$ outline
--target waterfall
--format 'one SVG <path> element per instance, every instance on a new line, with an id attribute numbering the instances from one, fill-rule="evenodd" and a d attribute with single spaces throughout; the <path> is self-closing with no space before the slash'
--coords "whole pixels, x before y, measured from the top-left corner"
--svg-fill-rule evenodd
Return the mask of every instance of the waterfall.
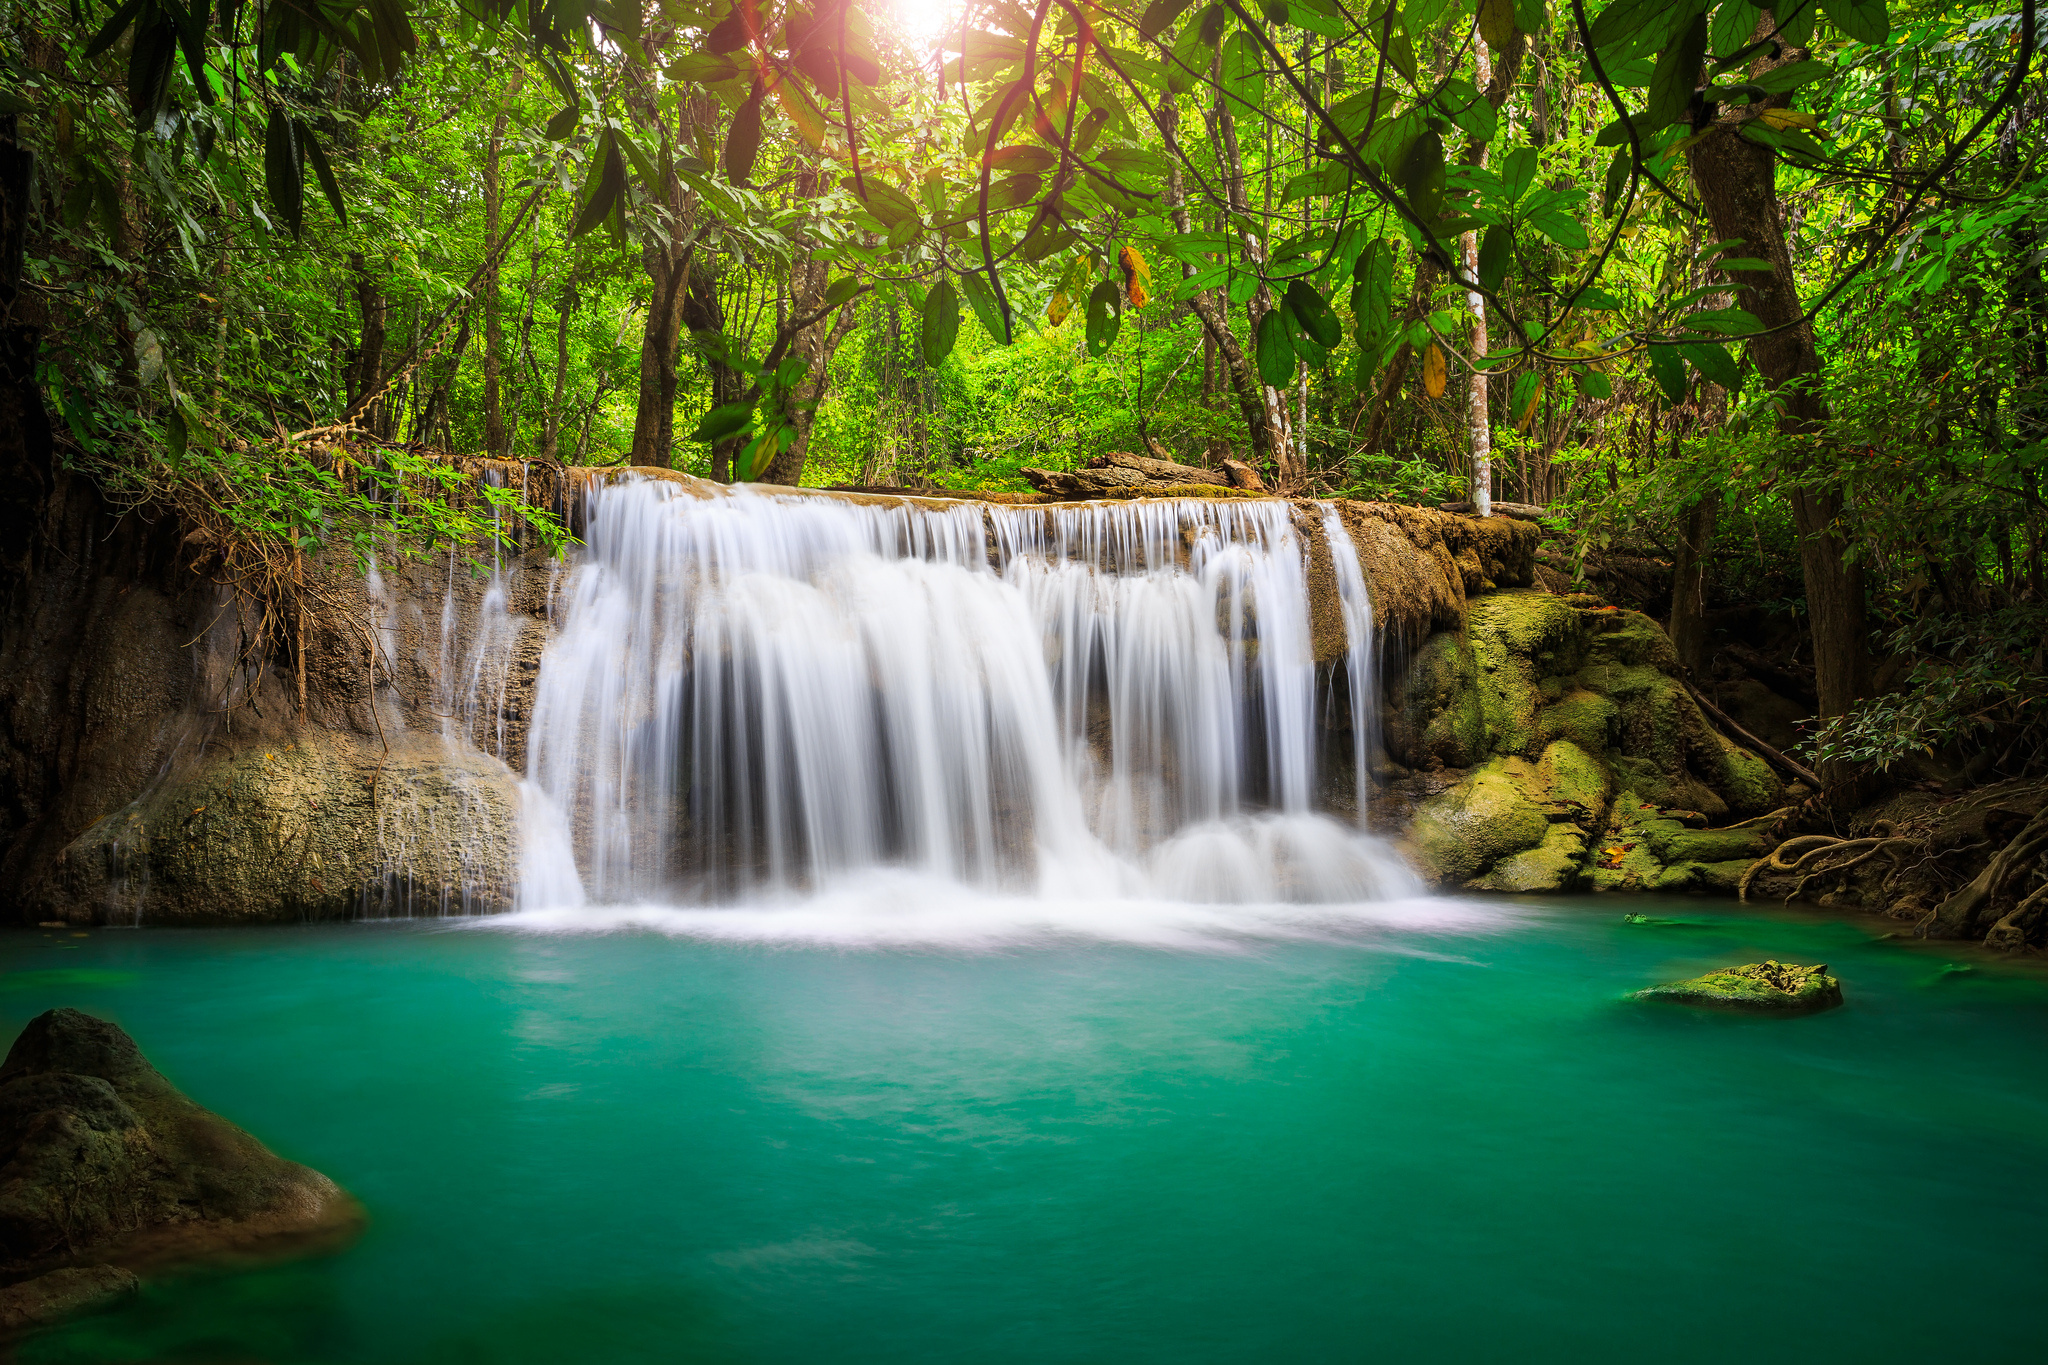
<path id="1" fill-rule="evenodd" d="M 588 491 L 585 543 L 554 604 L 558 630 L 542 658 L 527 743 L 528 806 L 521 904 L 714 903 L 815 893 L 844 878 L 890 868 L 987 892 L 1050 899 L 1155 898 L 1207 902 L 1350 902 L 1407 893 L 1412 879 L 1381 844 L 1315 808 L 1321 743 L 1305 546 L 1289 502 L 1187 500 L 1024 507 L 861 501 L 626 478 Z M 1347 538 L 1338 557 L 1359 783 L 1371 710 L 1371 609 Z"/>

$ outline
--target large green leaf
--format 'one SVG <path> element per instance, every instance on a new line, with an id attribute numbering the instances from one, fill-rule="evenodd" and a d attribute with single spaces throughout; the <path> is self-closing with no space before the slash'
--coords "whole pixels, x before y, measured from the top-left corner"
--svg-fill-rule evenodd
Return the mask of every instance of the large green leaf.
<path id="1" fill-rule="evenodd" d="M 1489 291 L 1498 291 L 1513 258 L 1513 232 L 1504 224 L 1488 228 L 1483 236 L 1478 253 L 1478 270 L 1480 284 Z"/>
<path id="2" fill-rule="evenodd" d="M 1289 283 L 1284 298 L 1284 304 L 1307 338 L 1326 351 L 1338 345 L 1343 337 L 1341 324 L 1325 299 L 1307 280 L 1298 278 Z"/>
<path id="3" fill-rule="evenodd" d="M 1087 302 L 1085 326 L 1085 342 L 1089 357 L 1100 357 L 1113 345 L 1120 327 L 1123 298 L 1117 283 L 1103 279 L 1091 289 Z"/>
<path id="4" fill-rule="evenodd" d="M 1500 172 L 1503 197 L 1509 204 L 1518 202 L 1534 181 L 1538 166 L 1539 155 L 1536 148 L 1527 146 L 1514 149 L 1504 158 Z"/>
<path id="5" fill-rule="evenodd" d="M 1256 334 L 1256 361 L 1262 378 L 1269 387 L 1283 388 L 1292 383 L 1296 365 L 1296 353 L 1285 318 L 1278 308 L 1267 312 L 1259 322 Z"/>
<path id="6" fill-rule="evenodd" d="M 694 442 L 718 442 L 736 434 L 749 425 L 753 418 L 757 400 L 729 403 L 714 408 L 704 415 L 687 439 Z"/>
<path id="7" fill-rule="evenodd" d="M 1695 313 L 1680 319 L 1684 324 L 1695 329 L 1729 335 L 1746 335 L 1763 330 L 1762 322 L 1749 312 L 1736 307 Z"/>
<path id="8" fill-rule="evenodd" d="M 1669 403 L 1675 406 L 1684 400 L 1687 387 L 1684 362 L 1676 350 L 1668 346 L 1653 346 L 1648 349 L 1649 364 L 1656 384 Z"/>
<path id="9" fill-rule="evenodd" d="M 762 131 L 761 92 L 757 89 L 735 114 L 724 149 L 723 164 L 728 182 L 735 186 L 747 185 L 750 181 L 760 146 Z"/>
<path id="10" fill-rule="evenodd" d="M 1731 395 L 1739 391 L 1741 384 L 1741 368 L 1723 345 L 1715 343 L 1694 343 L 1675 348 L 1703 377 L 1727 390 Z"/>
<path id="11" fill-rule="evenodd" d="M 1002 344 L 1008 345 L 1013 339 L 1003 317 L 1003 312 L 987 280 L 980 273 L 968 273 L 960 276 L 960 287 L 976 316 L 989 336 Z"/>
<path id="12" fill-rule="evenodd" d="M 1700 76 L 1708 38 L 1708 20 L 1704 12 L 1695 16 L 1686 28 L 1660 55 L 1653 73 L 1649 93 L 1646 123 L 1651 130 L 1660 129 L 1684 118 Z"/>
<path id="13" fill-rule="evenodd" d="M 1480 36 L 1497 53 L 1510 45 L 1517 31 L 1515 0 L 1478 0 L 1477 22 Z"/>
<path id="14" fill-rule="evenodd" d="M 1152 0 L 1140 19 L 1139 26 L 1140 36 L 1147 40 L 1155 39 L 1167 30 L 1180 15 L 1186 11 L 1192 0 Z"/>
<path id="15" fill-rule="evenodd" d="M 296 127 L 281 108 L 273 108 L 266 125 L 264 151 L 265 185 L 270 202 L 291 235 L 296 239 L 301 234 L 303 219 L 303 169 Z"/>
<path id="16" fill-rule="evenodd" d="M 925 364 L 930 367 L 937 367 L 953 349 L 960 321 L 959 298 L 950 280 L 943 276 L 926 296 L 922 310 L 920 341 Z"/>
<path id="17" fill-rule="evenodd" d="M 1441 137 L 1435 131 L 1424 131 L 1411 144 L 1403 163 L 1401 182 L 1410 206 L 1424 221 L 1436 219 L 1440 211 L 1446 183 L 1445 155 Z"/>
<path id="18" fill-rule="evenodd" d="M 1830 21 L 1848 37 L 1867 44 L 1883 43 L 1889 35 L 1890 27 L 1885 0 L 1820 0 L 1820 7 Z"/>

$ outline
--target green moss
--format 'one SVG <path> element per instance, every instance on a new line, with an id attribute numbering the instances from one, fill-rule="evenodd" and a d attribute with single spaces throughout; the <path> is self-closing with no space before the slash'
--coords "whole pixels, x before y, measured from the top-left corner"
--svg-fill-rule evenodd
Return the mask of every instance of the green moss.
<path id="1" fill-rule="evenodd" d="M 1461 637 L 1448 631 L 1432 634 L 1417 650 L 1405 674 L 1399 711 L 1387 717 L 1389 745 L 1420 762 L 1433 758 L 1449 767 L 1468 767 L 1483 760 L 1486 753 L 1486 728 L 1477 685 L 1477 667 L 1471 651 Z"/>
<path id="2" fill-rule="evenodd" d="M 1582 822 L 1590 826 L 1604 820 L 1613 786 L 1612 776 L 1605 764 L 1581 747 L 1567 740 L 1556 740 L 1546 747 L 1537 766 L 1538 780 L 1547 799 L 1563 803 L 1587 814 Z"/>
<path id="3" fill-rule="evenodd" d="M 1525 759 L 1499 758 L 1470 773 L 1461 783 L 1422 804 L 1408 832 L 1411 844 L 1427 870 L 1444 883 L 1467 884 L 1503 859 L 1541 844 L 1551 827 L 1544 810 L 1529 794 L 1534 768 Z"/>
<path id="4" fill-rule="evenodd" d="M 1474 600 L 1468 610 L 1469 632 L 1478 669 L 1479 693 L 1488 747 L 1493 754 L 1532 755 L 1542 744 L 1536 718 L 1545 701 L 1541 683 L 1546 676 L 1567 673 L 1578 660 L 1577 614 L 1554 595 L 1536 591 L 1497 592 Z"/>
<path id="5" fill-rule="evenodd" d="M 1609 699 L 1574 683 L 1562 689 L 1559 698 L 1540 713 L 1539 732 L 1544 740 L 1567 740 L 1590 753 L 1601 753 L 1617 744 L 1620 736 L 1619 710 Z"/>
<path id="6" fill-rule="evenodd" d="M 1786 1014 L 1812 1012 L 1839 1006 L 1843 1001 L 1839 980 L 1828 974 L 1825 965 L 1803 966 L 1769 961 L 1722 969 L 1689 980 L 1657 986 L 1634 993 L 1633 998 L 1752 1012 Z"/>
<path id="7" fill-rule="evenodd" d="M 1639 612 L 1622 611 L 1593 615 L 1593 633 L 1589 653 L 1589 662 L 1627 666 L 1645 666 L 1660 672 L 1677 671 L 1678 657 L 1668 636 L 1655 620 Z"/>
<path id="8" fill-rule="evenodd" d="M 1535 847 L 1502 858 L 1483 876 L 1467 882 L 1469 888 L 1503 892 L 1548 892 L 1577 890 L 1582 882 L 1586 835 L 1573 824 L 1560 822 L 1549 825 L 1540 843 Z"/>
<path id="9" fill-rule="evenodd" d="M 1720 750 L 1712 784 L 1732 810 L 1743 815 L 1762 814 L 1775 809 L 1781 804 L 1785 789 L 1765 760 L 1716 734 Z"/>

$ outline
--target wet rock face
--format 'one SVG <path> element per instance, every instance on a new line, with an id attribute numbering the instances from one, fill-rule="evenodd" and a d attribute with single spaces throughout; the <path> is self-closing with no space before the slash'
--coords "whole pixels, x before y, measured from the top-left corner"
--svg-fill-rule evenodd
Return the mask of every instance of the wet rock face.
<path id="1" fill-rule="evenodd" d="M 1779 806 L 1784 790 L 1763 761 L 1713 730 L 1680 680 L 1675 652 L 1657 624 L 1639 613 L 1587 608 L 1541 590 L 1493 592 L 1471 600 L 1463 634 L 1440 629 L 1414 651 L 1388 702 L 1386 741 L 1390 757 L 1413 768 L 1467 770 L 1419 804 L 1408 840 L 1424 870 L 1443 884 L 1497 891 L 1656 890 L 1734 894 L 1741 872 L 1771 847 L 1760 827 L 1703 829 L 1698 826 L 1740 824 Z"/>
<path id="2" fill-rule="evenodd" d="M 135 1269 L 330 1244 L 350 1238 L 362 1225 L 360 1206 L 325 1176 L 272 1154 L 248 1133 L 188 1100 L 146 1061 L 130 1037 L 115 1025 L 74 1010 L 57 1008 L 30 1021 L 0 1066 L 0 1282 L 17 1286 L 0 1311 L 28 1315 L 40 1301 L 74 1305 L 120 1285 L 120 1275 L 52 1280 L 50 1273 L 71 1267 Z"/>
<path id="3" fill-rule="evenodd" d="M 309 727 L 291 739 L 211 749 L 132 804 L 92 826 L 69 845 L 27 897 L 37 919 L 86 923 L 208 923 L 474 913 L 510 908 L 516 876 L 519 793 L 514 774 L 493 757 L 434 737 L 400 735 L 390 750 L 347 732 Z"/>
<path id="4" fill-rule="evenodd" d="M 1632 998 L 1757 1013 L 1780 1014 L 1814 1013 L 1841 1005 L 1843 1000 L 1839 980 L 1828 973 L 1826 964 L 1805 966 L 1768 961 L 1721 969 L 1690 980 L 1653 987 L 1635 993 Z"/>

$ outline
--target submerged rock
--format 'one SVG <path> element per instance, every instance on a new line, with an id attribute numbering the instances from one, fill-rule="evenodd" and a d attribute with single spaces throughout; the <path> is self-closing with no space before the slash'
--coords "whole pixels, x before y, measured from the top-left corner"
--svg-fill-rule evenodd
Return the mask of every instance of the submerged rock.
<path id="1" fill-rule="evenodd" d="M 245 1131 L 190 1101 L 152 1067 L 121 1028 L 73 1009 L 55 1009 L 29 1022 L 0 1065 L 0 1283 L 14 1282 L 0 1302 L 0 1315 L 25 1327 L 75 1310 L 131 1285 L 133 1269 L 323 1248 L 352 1238 L 364 1219 L 359 1205 L 327 1177 L 275 1155 Z"/>
<path id="2" fill-rule="evenodd" d="M 1633 998 L 1762 1013 L 1792 1013 L 1815 1012 L 1841 1005 L 1842 995 L 1838 979 L 1828 974 L 1826 964 L 1803 966 L 1768 960 L 1762 963 L 1725 968 L 1689 980 L 1657 986 L 1634 993 Z"/>
<path id="3" fill-rule="evenodd" d="M 0 1341 L 97 1309 L 107 1308 L 137 1291 L 140 1279 L 131 1271 L 103 1264 L 59 1269 L 26 1281 L 0 1288 Z"/>

